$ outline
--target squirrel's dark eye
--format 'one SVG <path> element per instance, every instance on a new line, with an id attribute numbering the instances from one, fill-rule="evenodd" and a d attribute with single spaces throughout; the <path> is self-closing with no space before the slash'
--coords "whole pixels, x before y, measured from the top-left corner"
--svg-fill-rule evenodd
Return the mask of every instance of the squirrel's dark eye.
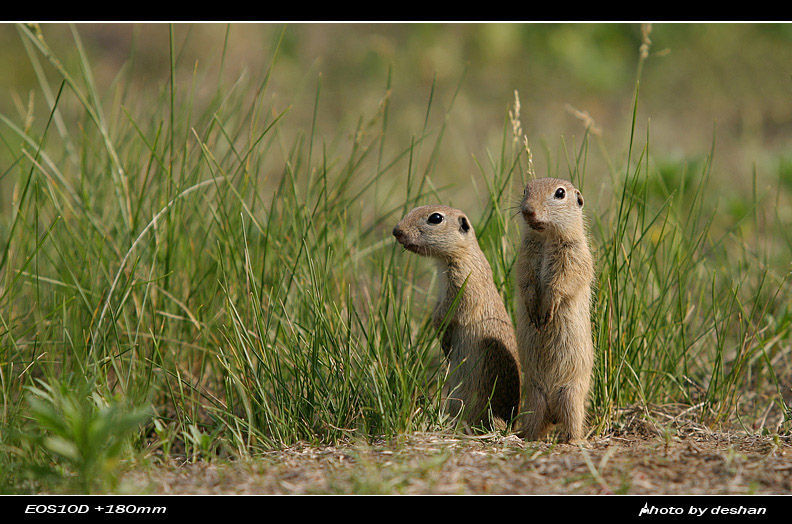
<path id="1" fill-rule="evenodd" d="M 558 199 L 562 199 L 565 197 L 566 193 L 564 189 L 565 188 L 559 187 L 556 191 L 554 195 L 555 198 Z"/>
<path id="2" fill-rule="evenodd" d="M 433 224 L 438 224 L 442 222 L 444 218 L 442 214 L 438 213 L 432 213 L 428 218 L 428 223 Z"/>

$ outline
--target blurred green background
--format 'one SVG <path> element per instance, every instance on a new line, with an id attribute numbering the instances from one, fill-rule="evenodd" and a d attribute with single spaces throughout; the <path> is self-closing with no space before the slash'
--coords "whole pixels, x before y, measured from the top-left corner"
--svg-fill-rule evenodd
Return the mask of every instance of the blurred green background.
<path id="1" fill-rule="evenodd" d="M 583 125 L 567 108 L 589 112 L 610 152 L 621 156 L 628 138 L 641 29 L 639 24 L 362 24 L 233 24 L 177 24 L 174 29 L 178 85 L 194 87 L 195 105 L 213 92 L 218 76 L 232 84 L 241 74 L 258 79 L 265 71 L 281 34 L 283 38 L 267 94 L 275 111 L 291 107 L 284 128 L 302 129 L 310 125 L 317 83 L 321 74 L 321 106 L 317 117 L 320 131 L 329 136 L 334 129 L 351 129 L 361 114 L 373 114 L 384 94 L 390 68 L 392 75 L 388 143 L 402 149 L 421 128 L 432 86 L 436 79 L 435 102 L 446 109 L 459 86 L 439 164 L 453 176 L 475 172 L 471 155 L 482 157 L 487 148 L 497 149 L 514 90 L 520 90 L 522 125 L 532 145 L 538 173 L 553 169 L 560 143 L 582 135 Z M 704 155 L 716 134 L 715 171 L 748 190 L 754 164 L 760 176 L 783 174 L 790 180 L 789 144 L 792 126 L 792 26 L 771 24 L 654 24 L 651 51 L 643 72 L 638 118 L 639 136 L 645 134 L 648 121 L 654 152 L 675 162 Z M 101 95 L 110 105 L 114 86 L 124 83 L 126 105 L 166 89 L 169 73 L 168 24 L 87 24 L 78 26 Z M 37 79 L 14 26 L 0 25 L 0 109 L 6 116 L 26 113 Z M 68 25 L 42 24 L 42 31 L 69 71 L 79 70 L 78 57 Z M 597 154 L 588 171 L 595 180 L 603 160 Z M 41 107 L 34 114 L 47 114 L 41 95 L 36 93 L 31 102 Z"/>

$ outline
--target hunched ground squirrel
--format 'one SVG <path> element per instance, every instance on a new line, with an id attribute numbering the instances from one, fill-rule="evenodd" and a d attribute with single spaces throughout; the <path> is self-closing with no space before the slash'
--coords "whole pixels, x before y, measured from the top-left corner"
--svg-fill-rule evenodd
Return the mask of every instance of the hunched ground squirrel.
<path id="1" fill-rule="evenodd" d="M 523 220 L 523 232 L 516 265 L 516 328 L 519 352 L 523 371 L 523 412 L 520 435 L 531 440 L 542 439 L 553 425 L 558 424 L 560 442 L 579 440 L 583 437 L 585 419 L 585 404 L 589 389 L 594 358 L 590 320 L 591 288 L 594 276 L 593 259 L 588 245 L 583 215 L 583 196 L 569 181 L 551 178 L 540 178 L 527 183 L 520 207 Z"/>
<path id="2" fill-rule="evenodd" d="M 436 260 L 441 279 L 439 297 L 433 316 L 434 325 L 440 329 L 445 318 L 447 323 L 440 343 L 449 366 L 449 375 L 444 388 L 445 407 L 453 417 L 462 416 L 463 421 L 470 425 L 502 430 L 519 412 L 521 373 L 513 325 L 494 283 L 491 267 L 479 246 L 472 226 L 466 215 L 460 210 L 440 205 L 430 205 L 416 208 L 407 214 L 393 230 L 393 235 L 407 250 Z M 459 294 L 459 298 L 456 308 L 447 319 L 451 306 Z"/>

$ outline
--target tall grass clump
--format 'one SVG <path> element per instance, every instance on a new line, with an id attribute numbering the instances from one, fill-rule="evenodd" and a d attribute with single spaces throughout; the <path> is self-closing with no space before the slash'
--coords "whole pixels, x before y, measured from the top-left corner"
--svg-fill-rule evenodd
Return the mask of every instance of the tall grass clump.
<path id="1" fill-rule="evenodd" d="M 274 41 L 271 65 L 256 81 L 243 78 L 227 90 L 218 81 L 214 92 L 196 88 L 211 82 L 196 69 L 188 88 L 177 82 L 176 52 L 171 31 L 171 75 L 159 92 L 136 95 L 125 89 L 124 70 L 114 84 L 112 110 L 105 109 L 76 29 L 73 36 L 79 60 L 76 72 L 63 65 L 37 26 L 18 26 L 49 110 L 45 123 L 31 115 L 25 127 L 4 116 L 2 136 L 11 165 L 4 178 L 11 191 L 13 213 L 3 215 L 1 338 L 4 354 L 1 366 L 4 427 L 22 427 L 36 417 L 19 402 L 28 386 L 92 383 L 90 395 L 105 398 L 122 395 L 135 405 L 153 405 L 155 415 L 147 430 L 153 447 L 197 458 L 222 452 L 242 452 L 304 440 L 328 442 L 350 437 L 387 435 L 442 426 L 437 393 L 443 382 L 425 305 L 427 290 L 412 286 L 413 261 L 402 260 L 388 232 L 403 211 L 438 188 L 428 182 L 444 124 L 432 130 L 434 88 L 429 94 L 425 123 L 409 145 L 389 153 L 384 149 L 387 96 L 371 117 L 361 118 L 350 140 L 321 136 L 315 122 L 321 107 L 321 83 L 317 83 L 310 131 L 280 128 L 288 109 L 277 111 L 265 95 L 280 43 Z M 391 196 L 374 201 L 375 189 Z"/>
<path id="2" fill-rule="evenodd" d="M 443 140 L 459 87 L 446 97 L 432 84 L 422 118 L 403 145 L 389 141 L 391 75 L 385 80 L 382 101 L 349 129 L 323 130 L 321 75 L 310 94 L 310 117 L 304 122 L 269 94 L 283 35 L 271 43 L 269 67 L 230 83 L 197 65 L 188 76 L 170 27 L 169 76 L 159 85 L 130 90 L 134 68 L 128 63 L 109 87 L 98 87 L 77 29 L 72 27 L 75 60 L 63 61 L 38 27 L 22 25 L 17 29 L 40 85 L 39 103 L 15 117 L 0 115 L 3 167 L 0 190 L 5 206 L 0 214 L 0 445 L 26 455 L 23 435 L 63 433 L 72 450 L 77 438 L 45 422 L 47 413 L 23 400 L 33 392 L 70 391 L 70 404 L 87 406 L 83 420 L 90 420 L 120 397 L 119 412 L 141 422 L 129 406 L 150 407 L 135 449 L 165 457 L 174 454 L 194 460 L 249 453 L 302 441 L 324 443 L 451 428 L 438 401 L 444 378 L 430 317 L 434 278 L 430 263 L 402 253 L 390 236 L 392 225 L 414 205 L 474 194 L 479 207 L 469 211 L 506 303 L 512 308 L 512 270 L 519 234 L 512 207 L 527 177 L 536 175 L 519 122 L 519 98 L 504 125 L 499 152 L 473 153 L 476 170 L 470 179 L 448 177 L 441 170 Z M 588 173 L 589 133 L 547 174 L 572 179 L 585 193 L 598 272 L 593 313 L 597 362 L 591 409 L 595 432 L 617 423 L 621 407 L 676 403 L 690 407 L 704 421 L 789 430 L 789 414 L 783 395 L 789 376 L 789 331 L 788 242 L 764 243 L 766 237 L 781 239 L 782 222 L 766 219 L 768 196 L 756 190 L 740 217 L 723 216 L 714 197 L 712 152 L 692 167 L 662 164 L 649 152 L 649 134 L 638 147 L 637 99 L 627 155 L 604 176 Z M 75 461 L 51 451 L 49 458 L 81 477 L 108 457 Z M 113 447 L 113 461 L 128 456 Z"/>
<path id="3" fill-rule="evenodd" d="M 619 406 L 682 403 L 698 411 L 702 421 L 709 423 L 735 422 L 734 415 L 746 415 L 753 423 L 772 411 L 776 430 L 789 424 L 789 413 L 773 363 L 790 350 L 781 343 L 789 334 L 789 312 L 779 297 L 788 292 L 788 274 L 774 274 L 768 261 L 755 256 L 756 243 L 734 242 L 734 226 L 720 229 L 717 208 L 706 202 L 713 194 L 710 176 L 711 157 L 705 161 L 690 187 L 683 180 L 676 186 L 652 191 L 653 170 L 644 156 L 625 178 L 625 182 L 615 186 L 615 210 L 604 217 L 598 217 L 593 229 L 600 242 L 598 252 L 599 270 L 594 321 L 598 355 L 595 395 L 598 415 L 607 420 Z M 742 269 L 734 262 L 751 259 Z M 742 411 L 737 408 L 740 401 L 747 403 Z"/>
<path id="4" fill-rule="evenodd" d="M 790 252 L 773 241 L 784 227 L 781 223 L 752 231 L 746 239 L 741 234 L 746 223 L 761 224 L 760 211 L 774 202 L 757 194 L 755 171 L 751 198 L 743 200 L 750 212 L 738 217 L 723 216 L 721 191 L 711 179 L 715 142 L 706 156 L 690 165 L 656 165 L 651 154 L 648 126 L 643 146 L 637 147 L 636 120 L 641 69 L 649 53 L 651 27 L 644 27 L 626 164 L 621 172 L 611 172 L 609 204 L 596 215 L 593 227 L 599 268 L 594 319 L 598 358 L 593 398 L 600 429 L 609 425 L 619 407 L 680 403 L 697 414 L 701 423 L 788 432 L 792 418 L 788 403 L 789 357 L 790 311 L 785 297 L 789 297 L 789 268 L 778 263 Z M 587 155 L 587 136 L 580 150 Z"/>

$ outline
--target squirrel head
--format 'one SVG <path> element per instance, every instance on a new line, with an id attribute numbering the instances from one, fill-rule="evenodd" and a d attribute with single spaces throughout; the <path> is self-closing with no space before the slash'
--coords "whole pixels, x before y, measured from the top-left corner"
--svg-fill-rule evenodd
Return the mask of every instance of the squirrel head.
<path id="1" fill-rule="evenodd" d="M 540 235 L 553 234 L 566 236 L 583 228 L 583 215 L 582 211 L 584 201 L 581 193 L 574 185 L 565 180 L 553 178 L 540 178 L 531 181 L 526 185 L 520 206 L 520 210 L 527 228 L 535 233 Z"/>
<path id="2" fill-rule="evenodd" d="M 440 205 L 428 205 L 415 208 L 406 215 L 393 229 L 393 234 L 401 245 L 411 251 L 421 255 L 448 260 L 466 257 L 474 246 L 478 250 L 478 245 L 473 228 L 465 213 L 457 209 Z"/>

